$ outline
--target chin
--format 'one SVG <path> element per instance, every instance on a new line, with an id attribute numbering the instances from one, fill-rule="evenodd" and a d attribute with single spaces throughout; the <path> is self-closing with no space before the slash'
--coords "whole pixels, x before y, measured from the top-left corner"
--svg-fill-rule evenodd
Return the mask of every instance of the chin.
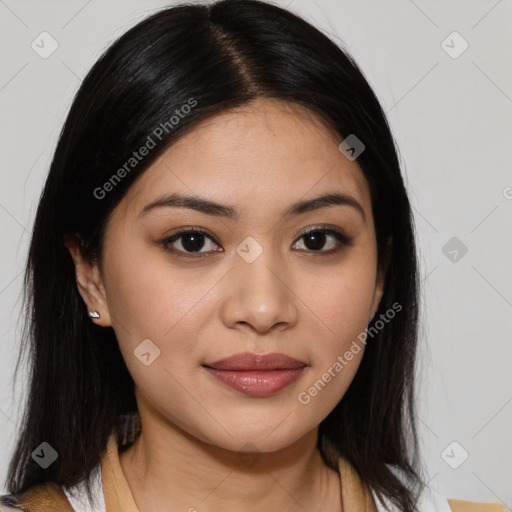
<path id="1" fill-rule="evenodd" d="M 272 421 L 267 417 L 266 421 L 261 423 L 244 421 L 240 422 L 232 422 L 226 423 L 229 434 L 222 430 L 221 432 L 217 431 L 215 436 L 209 435 L 208 443 L 221 448 L 235 452 L 253 452 L 268 453 L 277 452 L 286 448 L 303 438 L 307 433 L 315 428 L 315 425 L 305 426 L 300 430 L 295 419 L 292 425 L 285 420 L 281 416 Z M 293 415 L 291 413 L 288 418 L 293 419 Z"/>

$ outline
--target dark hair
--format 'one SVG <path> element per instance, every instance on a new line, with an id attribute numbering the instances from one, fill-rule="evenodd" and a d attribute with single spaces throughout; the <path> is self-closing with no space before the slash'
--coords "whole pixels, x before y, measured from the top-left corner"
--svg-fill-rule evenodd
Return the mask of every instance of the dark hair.
<path id="1" fill-rule="evenodd" d="M 319 426 L 318 446 L 327 465 L 335 469 L 340 454 L 350 462 L 366 485 L 407 512 L 415 511 L 416 489 L 423 486 L 415 419 L 414 378 L 418 323 L 418 274 L 413 221 L 393 137 L 382 108 L 364 76 L 348 53 L 303 19 L 279 7 L 255 0 L 222 0 L 210 5 L 179 5 L 157 12 L 126 32 L 98 60 L 84 80 L 74 100 L 59 139 L 37 211 L 25 277 L 25 310 L 28 316 L 16 370 L 26 349 L 30 357 L 30 386 L 22 429 L 10 464 L 7 485 L 10 493 L 18 494 L 41 482 L 55 482 L 68 487 L 85 479 L 88 486 L 92 469 L 99 463 L 118 416 L 137 410 L 133 381 L 122 358 L 113 329 L 100 327 L 91 322 L 76 285 L 74 264 L 64 243 L 64 235 L 78 233 L 83 241 L 83 250 L 92 260 L 101 261 L 103 235 L 108 217 L 133 183 L 169 145 L 206 118 L 260 98 L 273 98 L 304 106 L 325 121 L 342 138 L 354 133 L 366 146 L 357 160 L 369 184 L 376 232 L 379 270 L 386 273 L 384 294 L 374 320 L 398 303 L 404 308 L 369 341 L 362 362 L 345 396 Z M 31 452 L 45 440 L 58 452 L 58 459 L 45 470 L 31 459 Z M 147 144 L 150 138 L 155 146 L 144 159 L 127 169 L 126 163 L 135 151 Z M 393 466 L 400 469 L 405 481 L 392 471 Z"/>

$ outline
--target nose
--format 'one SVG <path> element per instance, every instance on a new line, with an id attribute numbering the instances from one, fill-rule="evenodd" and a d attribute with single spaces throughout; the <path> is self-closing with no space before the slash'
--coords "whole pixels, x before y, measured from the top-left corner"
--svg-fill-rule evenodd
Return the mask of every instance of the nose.
<path id="1" fill-rule="evenodd" d="M 245 326 L 261 334 L 272 330 L 283 330 L 295 326 L 298 316 L 298 310 L 296 305 L 298 298 L 285 263 L 273 255 L 271 250 L 264 250 L 261 255 L 252 262 L 245 261 L 242 257 L 235 255 L 233 259 L 234 267 L 223 282 L 223 289 L 221 313 L 225 325 L 232 329 L 238 326 Z"/>

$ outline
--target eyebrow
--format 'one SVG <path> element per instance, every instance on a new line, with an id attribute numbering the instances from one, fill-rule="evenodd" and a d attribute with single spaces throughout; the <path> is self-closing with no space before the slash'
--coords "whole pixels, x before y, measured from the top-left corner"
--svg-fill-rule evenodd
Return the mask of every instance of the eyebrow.
<path id="1" fill-rule="evenodd" d="M 148 204 L 142 209 L 138 216 L 140 218 L 156 208 L 167 207 L 188 208 L 206 214 L 236 220 L 240 217 L 240 212 L 232 207 L 199 197 L 177 193 L 171 194 L 162 196 Z M 300 214 L 331 206 L 348 206 L 353 208 L 359 212 L 365 220 L 365 213 L 363 208 L 357 200 L 351 196 L 337 191 L 306 200 L 301 200 L 292 204 L 282 215 L 282 221 Z"/>

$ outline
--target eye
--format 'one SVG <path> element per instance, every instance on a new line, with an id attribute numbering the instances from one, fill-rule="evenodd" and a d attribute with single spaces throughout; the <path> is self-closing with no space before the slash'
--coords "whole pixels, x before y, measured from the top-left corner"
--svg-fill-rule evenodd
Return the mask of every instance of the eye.
<path id="1" fill-rule="evenodd" d="M 330 254 L 338 252 L 343 247 L 352 245 L 353 241 L 353 238 L 349 237 L 340 231 L 329 227 L 326 225 L 320 225 L 322 226 L 315 227 L 303 233 L 299 240 L 304 239 L 307 251 L 315 252 L 319 252 L 323 254 Z M 319 250 L 325 246 L 328 237 L 331 237 L 331 241 L 328 250 Z"/>
<path id="2" fill-rule="evenodd" d="M 221 252 L 211 248 L 212 244 L 209 245 L 206 241 L 206 239 L 210 240 L 214 245 L 218 245 L 216 241 L 206 231 L 199 228 L 183 230 L 167 238 L 161 242 L 163 248 L 171 252 L 176 253 L 180 256 L 192 258 L 202 257 L 201 254 L 213 251 L 217 252 Z M 177 247 L 171 247 L 171 245 L 176 243 Z M 202 251 L 200 250 L 206 246 L 206 250 Z M 193 253 L 199 254 L 194 256 Z"/>
<path id="3" fill-rule="evenodd" d="M 205 256 L 211 252 L 223 252 L 222 248 L 220 250 L 213 248 L 220 245 L 217 242 L 207 231 L 200 228 L 190 228 L 181 231 L 165 239 L 160 242 L 164 249 L 183 257 L 190 258 L 196 258 Z M 354 239 L 347 236 L 343 233 L 326 225 L 321 225 L 308 230 L 302 234 L 299 240 L 304 239 L 305 245 L 305 249 L 300 248 L 298 249 L 325 254 L 332 254 L 338 252 L 342 247 L 352 245 Z M 330 239 L 328 250 L 321 250 Z"/>

